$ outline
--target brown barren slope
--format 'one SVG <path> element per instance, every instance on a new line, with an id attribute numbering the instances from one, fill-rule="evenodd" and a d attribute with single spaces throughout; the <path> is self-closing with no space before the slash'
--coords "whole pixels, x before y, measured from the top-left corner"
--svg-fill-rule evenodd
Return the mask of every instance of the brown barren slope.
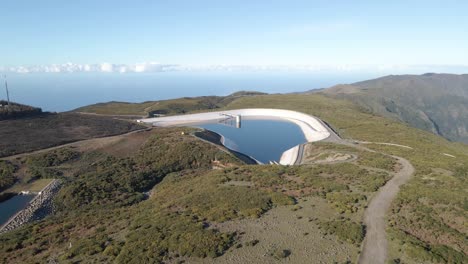
<path id="1" fill-rule="evenodd" d="M 144 128 L 144 127 L 135 123 L 102 116 L 85 115 L 74 113 L 61 113 L 57 114 L 44 114 L 39 116 L 19 119 L 6 120 L 0 121 L 0 157 L 3 157 L 26 152 L 47 148 L 81 140 L 116 135 Z"/>

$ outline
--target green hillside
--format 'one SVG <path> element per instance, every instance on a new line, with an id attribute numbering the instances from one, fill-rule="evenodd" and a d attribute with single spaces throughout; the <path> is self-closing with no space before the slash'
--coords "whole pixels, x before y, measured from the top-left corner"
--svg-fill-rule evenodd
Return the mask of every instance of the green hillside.
<path id="1" fill-rule="evenodd" d="M 461 143 L 452 143 L 431 133 L 416 129 L 396 121 L 371 114 L 350 102 L 343 100 L 337 100 L 318 95 L 271 95 L 253 98 L 243 98 L 230 104 L 229 108 L 260 107 L 265 107 L 289 109 L 303 112 L 317 116 L 326 121 L 343 136 L 350 139 L 375 142 L 386 142 L 410 146 L 412 149 L 381 145 L 367 145 L 372 149 L 406 158 L 414 165 L 417 171 L 415 176 L 399 193 L 398 200 L 393 206 L 393 215 L 389 221 L 389 226 L 396 251 L 394 256 L 401 254 L 399 250 L 420 261 L 444 262 L 437 257 L 430 255 L 442 253 L 431 253 L 432 248 L 438 252 L 454 248 L 467 254 L 468 250 L 465 240 L 468 230 L 466 223 L 468 216 L 466 195 L 468 166 L 468 146 Z M 448 245 L 449 249 L 439 248 L 443 245 Z M 455 158 L 443 154 L 452 154 Z"/>
<path id="2" fill-rule="evenodd" d="M 257 92 L 252 92 L 240 91 L 227 96 L 213 96 L 189 97 L 167 100 L 155 101 L 151 101 L 140 103 L 114 102 L 100 103 L 79 108 L 74 110 L 76 112 L 81 112 L 108 115 L 134 115 L 147 116 L 151 117 L 155 115 L 166 115 L 181 114 L 189 112 L 221 108 L 228 104 L 234 100 L 244 96 L 251 96 L 264 94 Z"/>
<path id="3" fill-rule="evenodd" d="M 44 262 L 53 261 L 67 263 L 87 262 L 124 263 L 200 263 L 213 261 L 230 264 L 236 257 L 252 263 L 255 255 L 270 263 L 286 257 L 292 262 L 305 258 L 303 245 L 322 261 L 343 263 L 356 261 L 365 232 L 362 222 L 363 213 L 370 198 L 391 176 L 398 166 L 393 159 L 380 153 L 407 158 L 416 169 L 416 174 L 400 191 L 388 219 L 388 233 L 390 248 L 388 259 L 389 263 L 466 263 L 468 251 L 466 243 L 468 211 L 466 198 L 468 146 L 460 143 L 454 143 L 428 132 L 414 128 L 400 122 L 373 114 L 350 102 L 315 94 L 311 95 L 263 95 L 240 97 L 226 105 L 227 109 L 254 107 L 279 108 L 299 111 L 320 117 L 328 123 L 345 138 L 356 141 L 399 144 L 405 147 L 369 143 L 364 146 L 378 152 L 368 152 L 355 147 L 323 143 L 312 144 L 311 161 L 325 153 L 341 153 L 358 157 L 350 162 L 325 164 L 310 163 L 299 166 L 273 166 L 243 165 L 241 161 L 217 146 L 201 141 L 189 134 L 194 129 L 184 128 L 160 128 L 124 136 L 117 141 L 105 142 L 62 149 L 9 161 L 15 167 L 26 174 L 17 175 L 19 182 L 24 177 L 61 178 L 65 185 L 55 200 L 58 211 L 40 222 L 27 225 L 17 230 L 0 236 L 0 261 L 7 263 L 39 261 Z M 266 231 L 270 225 L 281 232 Z"/>
<path id="4" fill-rule="evenodd" d="M 374 113 L 400 120 L 418 128 L 433 132 L 450 140 L 468 143 L 468 74 L 461 75 L 447 74 L 425 74 L 423 75 L 412 75 L 388 76 L 376 79 L 356 83 L 349 85 L 339 85 L 322 91 L 323 93 L 336 98 L 346 98 L 356 103 Z"/>

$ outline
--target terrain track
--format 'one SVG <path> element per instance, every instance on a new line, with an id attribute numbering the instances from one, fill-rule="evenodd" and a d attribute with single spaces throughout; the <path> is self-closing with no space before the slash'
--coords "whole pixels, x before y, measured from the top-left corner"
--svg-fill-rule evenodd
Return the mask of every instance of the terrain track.
<path id="1" fill-rule="evenodd" d="M 362 249 L 358 259 L 358 264 L 384 264 L 387 258 L 388 247 L 386 229 L 387 224 L 386 219 L 386 215 L 393 201 L 396 197 L 399 191 L 400 187 L 408 181 L 414 173 L 414 168 L 410 162 L 402 157 L 393 156 L 402 167 L 373 197 L 364 213 L 364 223 L 366 227 L 366 234 L 362 245 Z M 351 146 L 368 151 L 377 152 L 361 145 L 354 144 L 359 142 L 351 141 L 343 139 L 335 133 L 331 133 L 331 137 L 324 140 L 329 142 Z M 407 148 L 412 148 L 407 146 L 389 143 L 375 143 Z M 330 130 L 334 132 L 326 123 L 322 123 Z M 365 144 L 370 144 L 374 142 L 362 142 Z"/>
<path id="2" fill-rule="evenodd" d="M 387 247 L 388 249 L 386 234 L 386 215 L 392 202 L 397 196 L 400 186 L 404 184 L 410 179 L 414 172 L 414 168 L 408 160 L 400 157 L 393 156 L 401 164 L 402 168 L 395 174 L 393 178 L 386 183 L 375 195 L 370 202 L 364 214 L 364 222 L 367 229 L 365 239 L 363 243 L 362 252 L 359 257 L 358 263 L 363 264 L 376 264 L 385 263 L 387 256 Z"/>

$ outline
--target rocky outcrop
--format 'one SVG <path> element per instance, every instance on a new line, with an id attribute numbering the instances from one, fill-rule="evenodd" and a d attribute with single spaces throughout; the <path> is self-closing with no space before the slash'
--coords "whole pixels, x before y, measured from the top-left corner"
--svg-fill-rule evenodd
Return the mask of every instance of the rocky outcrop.
<path id="1" fill-rule="evenodd" d="M 24 224 L 28 223 L 32 221 L 39 220 L 43 218 L 49 214 L 53 212 L 53 197 L 58 191 L 61 185 L 59 180 L 54 180 L 46 186 L 26 207 L 15 215 L 7 222 L 0 228 L 0 234 L 10 231 L 19 227 Z"/>

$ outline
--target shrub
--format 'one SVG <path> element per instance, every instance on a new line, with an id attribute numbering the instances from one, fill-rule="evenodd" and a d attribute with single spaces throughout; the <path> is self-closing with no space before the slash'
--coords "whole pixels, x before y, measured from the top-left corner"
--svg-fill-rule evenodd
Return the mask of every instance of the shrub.
<path id="1" fill-rule="evenodd" d="M 59 149 L 47 152 L 43 154 L 39 154 L 30 156 L 26 159 L 26 163 L 30 166 L 37 167 L 48 167 L 61 165 L 61 164 L 78 159 L 80 157 L 80 153 L 72 148 L 68 147 L 64 147 Z"/>
<path id="2" fill-rule="evenodd" d="M 13 174 L 16 170 L 16 168 L 12 163 L 8 161 L 0 160 L 0 191 L 12 185 L 13 185 L 16 180 L 15 176 Z"/>
<path id="3" fill-rule="evenodd" d="M 225 250 L 231 246 L 235 235 L 222 233 L 215 230 L 205 228 L 202 222 L 191 217 L 169 212 L 158 212 L 154 213 L 148 212 L 138 219 L 131 228 L 121 252 L 117 258 L 117 263 L 132 263 L 155 262 L 160 262 L 172 252 L 178 252 L 181 256 L 210 257 L 215 257 L 221 255 Z"/>
<path id="4" fill-rule="evenodd" d="M 363 225 L 355 223 L 351 221 L 347 220 L 331 220 L 333 221 L 321 222 L 319 225 L 325 232 L 336 235 L 340 240 L 348 242 L 353 244 L 358 245 L 363 241 L 365 234 L 365 228 Z"/>
<path id="5" fill-rule="evenodd" d="M 380 153 L 365 151 L 363 151 L 359 153 L 358 164 L 371 167 L 382 169 L 389 171 L 393 171 L 397 163 L 395 158 Z"/>
<path id="6" fill-rule="evenodd" d="M 353 213 L 358 211 L 359 209 L 360 201 L 365 201 L 367 197 L 361 194 L 352 193 L 338 192 L 331 192 L 333 193 L 328 193 L 326 194 L 326 198 L 329 202 L 333 204 L 338 211 L 343 212 Z"/>
<path id="7" fill-rule="evenodd" d="M 287 249 L 278 249 L 274 250 L 271 254 L 273 257 L 279 260 L 280 259 L 286 258 L 291 255 L 291 251 Z"/>
<path id="8" fill-rule="evenodd" d="M 254 246 L 258 244 L 259 242 L 259 240 L 255 239 L 253 240 L 251 240 L 245 243 L 246 246 Z"/>

